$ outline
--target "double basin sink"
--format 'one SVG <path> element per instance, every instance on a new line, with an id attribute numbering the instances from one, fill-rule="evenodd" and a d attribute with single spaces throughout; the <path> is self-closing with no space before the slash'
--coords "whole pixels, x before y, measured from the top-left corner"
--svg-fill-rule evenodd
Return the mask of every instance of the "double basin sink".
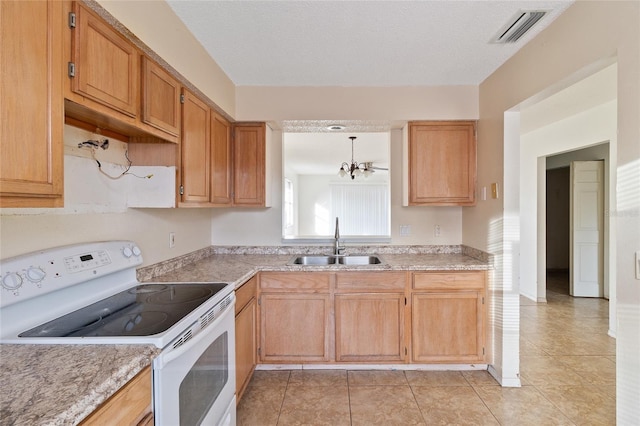
<path id="1" fill-rule="evenodd" d="M 370 265 L 381 264 L 381 261 L 379 257 L 374 255 L 309 255 L 305 256 L 298 256 L 291 261 L 291 264 L 298 265 L 318 266 L 335 265 Z"/>

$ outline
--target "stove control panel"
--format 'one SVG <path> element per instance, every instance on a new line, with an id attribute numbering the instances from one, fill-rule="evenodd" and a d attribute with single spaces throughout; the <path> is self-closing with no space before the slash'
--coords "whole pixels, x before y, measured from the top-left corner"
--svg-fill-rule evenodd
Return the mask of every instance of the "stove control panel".
<path id="1" fill-rule="evenodd" d="M 128 271 L 127 279 L 135 281 L 135 268 L 143 262 L 141 249 L 133 241 L 107 241 L 58 247 L 31 253 L 7 259 L 0 260 L 0 308 L 14 303 L 91 280 L 110 276 L 121 271 Z"/>

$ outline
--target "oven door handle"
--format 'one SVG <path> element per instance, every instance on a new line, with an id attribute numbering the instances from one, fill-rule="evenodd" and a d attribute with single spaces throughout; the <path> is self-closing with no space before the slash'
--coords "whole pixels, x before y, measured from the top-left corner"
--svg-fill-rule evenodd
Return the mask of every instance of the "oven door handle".
<path id="1" fill-rule="evenodd" d="M 208 337 L 209 332 L 218 326 L 226 317 L 235 313 L 235 297 L 232 293 L 232 301 L 225 309 L 218 318 L 215 319 L 214 322 L 207 325 L 205 329 L 201 329 L 195 336 L 177 348 L 166 353 L 162 353 L 155 359 L 159 361 L 157 368 L 161 369 L 166 365 L 186 352 L 206 338 Z"/>

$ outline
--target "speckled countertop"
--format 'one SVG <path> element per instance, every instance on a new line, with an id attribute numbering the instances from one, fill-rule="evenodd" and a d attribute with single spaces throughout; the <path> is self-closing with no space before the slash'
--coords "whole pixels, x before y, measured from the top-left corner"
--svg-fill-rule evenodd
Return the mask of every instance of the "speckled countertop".
<path id="1" fill-rule="evenodd" d="M 24 345 L 2 344 L 0 348 L 0 425 L 68 425 L 77 424 L 125 384 L 153 360 L 160 350 L 151 345 Z"/>
<path id="2" fill-rule="evenodd" d="M 77 424 L 150 363 L 161 350 L 151 345 L 20 345 L 2 344 L 0 348 L 0 425 L 62 425 Z M 172 282 L 229 282 L 237 288 L 259 271 L 354 271 L 417 270 L 486 270 L 491 268 L 488 254 L 463 246 L 350 247 L 347 254 L 375 253 L 383 262 L 377 265 L 355 266 L 334 265 L 328 266 L 307 266 L 290 264 L 296 255 L 329 253 L 330 248 L 298 247 L 210 247 L 138 270 L 138 280 L 143 281 Z"/>
<path id="3" fill-rule="evenodd" d="M 352 266 L 340 265 L 316 266 L 292 264 L 293 259 L 299 255 L 319 254 L 316 246 L 315 250 L 307 247 L 275 248 L 218 247 L 208 248 L 206 253 L 196 252 L 180 258 L 139 269 L 138 278 L 141 281 L 172 282 L 230 282 L 237 288 L 259 271 L 348 271 L 423 270 L 427 271 L 446 270 L 490 270 L 490 262 L 483 258 L 483 253 L 455 246 L 427 246 L 417 248 L 413 247 L 375 248 L 370 247 L 352 248 L 350 254 L 374 253 L 381 259 L 381 264 Z M 180 262 L 176 268 L 175 262 Z"/>

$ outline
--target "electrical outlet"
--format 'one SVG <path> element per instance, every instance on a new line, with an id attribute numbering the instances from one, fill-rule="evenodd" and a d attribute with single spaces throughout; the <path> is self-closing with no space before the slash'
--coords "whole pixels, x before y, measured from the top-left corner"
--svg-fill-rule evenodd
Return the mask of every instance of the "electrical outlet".
<path id="1" fill-rule="evenodd" d="M 174 232 L 170 232 L 169 237 L 169 248 L 173 248 L 175 245 L 175 234 Z"/>
<path id="2" fill-rule="evenodd" d="M 640 280 L 640 251 L 636 251 L 635 254 L 635 278 L 638 280 Z"/>
<path id="3" fill-rule="evenodd" d="M 441 235 L 441 229 L 440 225 L 434 225 L 434 236 L 436 237 L 440 237 Z"/>
<path id="4" fill-rule="evenodd" d="M 410 225 L 400 225 L 400 236 L 409 236 L 411 232 L 411 228 Z"/>

